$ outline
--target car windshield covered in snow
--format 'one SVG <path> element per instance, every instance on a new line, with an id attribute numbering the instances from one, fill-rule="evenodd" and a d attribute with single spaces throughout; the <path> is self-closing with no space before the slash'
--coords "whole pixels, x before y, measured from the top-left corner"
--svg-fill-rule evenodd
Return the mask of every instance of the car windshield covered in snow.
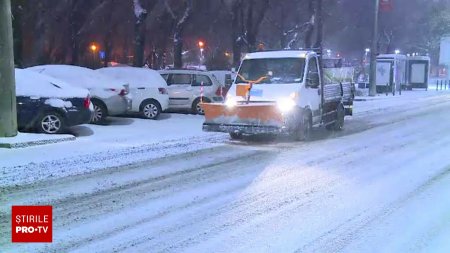
<path id="1" fill-rule="evenodd" d="M 302 82 L 303 78 L 305 63 L 305 58 L 268 58 L 264 59 L 250 59 L 244 60 L 238 74 L 237 83 L 246 83 L 250 81 L 254 81 L 263 77 L 267 77 L 259 83 L 264 84 L 291 83 L 298 83 Z"/>

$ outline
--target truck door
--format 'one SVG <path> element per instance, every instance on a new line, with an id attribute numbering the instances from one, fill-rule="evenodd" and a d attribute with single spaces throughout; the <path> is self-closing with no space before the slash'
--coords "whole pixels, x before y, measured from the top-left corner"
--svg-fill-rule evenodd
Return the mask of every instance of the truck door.
<path id="1" fill-rule="evenodd" d="M 306 79 L 306 87 L 303 98 L 307 100 L 305 105 L 309 106 L 312 112 L 313 116 L 313 124 L 320 122 L 321 113 L 320 108 L 321 110 L 321 99 L 320 86 L 321 82 L 320 78 L 320 71 L 318 63 L 319 63 L 317 57 L 313 56 L 313 57 L 309 58 L 307 66 Z"/>

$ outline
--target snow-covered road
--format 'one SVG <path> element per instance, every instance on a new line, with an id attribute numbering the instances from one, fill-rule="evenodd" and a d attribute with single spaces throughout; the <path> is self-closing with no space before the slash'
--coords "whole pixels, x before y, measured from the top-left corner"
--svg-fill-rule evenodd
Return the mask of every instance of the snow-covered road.
<path id="1" fill-rule="evenodd" d="M 450 151 L 450 95 L 443 93 L 426 93 L 418 91 L 397 99 L 383 98 L 357 103 L 354 117 L 346 122 L 346 130 L 340 133 L 329 133 L 321 129 L 314 131 L 315 140 L 308 143 L 297 143 L 284 140 L 277 142 L 232 142 L 222 135 L 207 135 L 199 133 L 163 144 L 172 155 L 146 157 L 157 149 L 147 144 L 124 153 L 127 163 L 106 170 L 88 166 L 71 176 L 54 179 L 39 175 L 37 183 L 15 186 L 6 183 L 1 189 L 0 212 L 0 252 L 450 252 L 450 160 L 446 159 Z M 10 206 L 14 204 L 53 204 L 54 236 L 52 244 L 10 244 Z M 21 165 L 17 158 L 9 157 L 13 166 L 4 166 L 4 174 L 16 183 L 31 182 L 21 178 L 21 173 L 14 173 L 13 168 L 33 168 L 29 165 Z M 117 149 L 106 152 L 112 160 L 118 160 L 124 151 Z M 81 156 L 71 166 L 85 162 Z M 53 160 L 36 162 L 45 165 Z M 137 158 L 131 162 L 135 151 Z M 102 158 L 96 161 L 100 166 Z"/>

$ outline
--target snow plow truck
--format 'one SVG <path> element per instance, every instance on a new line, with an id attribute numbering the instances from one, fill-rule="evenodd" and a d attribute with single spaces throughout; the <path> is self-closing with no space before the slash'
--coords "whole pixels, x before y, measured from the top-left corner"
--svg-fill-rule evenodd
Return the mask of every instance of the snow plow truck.
<path id="1" fill-rule="evenodd" d="M 272 134 L 289 134 L 296 140 L 309 140 L 313 127 L 324 126 L 330 130 L 337 131 L 343 129 L 345 116 L 352 114 L 354 95 L 353 68 L 324 67 L 319 53 L 312 50 L 284 50 L 282 51 L 270 51 L 251 53 L 247 54 L 241 63 L 236 79 L 228 92 L 224 103 L 201 103 L 205 113 L 205 121 L 203 125 L 203 131 L 229 133 L 232 139 L 241 139 L 243 135 Z"/>

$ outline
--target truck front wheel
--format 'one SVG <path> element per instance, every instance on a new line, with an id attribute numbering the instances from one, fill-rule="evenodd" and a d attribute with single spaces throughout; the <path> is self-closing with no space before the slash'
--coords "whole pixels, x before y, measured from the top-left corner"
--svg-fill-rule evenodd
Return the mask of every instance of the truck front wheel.
<path id="1" fill-rule="evenodd" d="M 234 140 L 239 140 L 243 139 L 243 135 L 240 133 L 236 133 L 232 132 L 230 133 L 229 134 L 231 139 Z"/>
<path id="2" fill-rule="evenodd" d="M 295 140 L 298 141 L 308 141 L 311 139 L 312 123 L 312 118 L 310 113 L 308 112 L 304 112 L 306 113 L 303 113 L 301 118 L 300 123 L 294 134 Z"/>

